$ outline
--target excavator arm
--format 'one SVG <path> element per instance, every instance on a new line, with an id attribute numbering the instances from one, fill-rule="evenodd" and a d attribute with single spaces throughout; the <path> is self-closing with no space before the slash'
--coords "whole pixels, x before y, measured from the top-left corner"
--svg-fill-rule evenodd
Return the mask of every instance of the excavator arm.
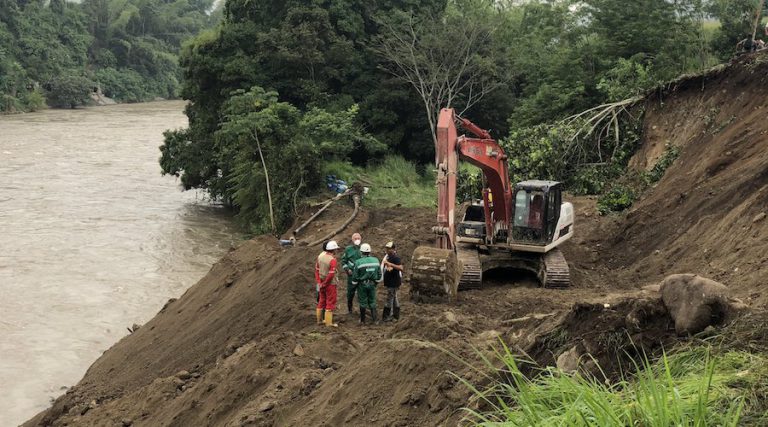
<path id="1" fill-rule="evenodd" d="M 490 133 L 464 118 L 458 119 L 464 129 L 473 134 L 475 137 L 458 136 L 457 119 L 454 109 L 442 109 L 438 118 L 436 147 L 437 184 L 438 190 L 437 221 L 438 247 L 445 249 L 454 249 L 456 240 L 455 213 L 458 164 L 459 158 L 482 169 L 487 185 L 483 192 L 486 227 L 486 235 L 490 237 L 494 236 L 494 222 L 508 228 L 511 217 L 512 201 L 512 193 L 508 175 L 507 155 L 499 144 L 491 138 Z"/>

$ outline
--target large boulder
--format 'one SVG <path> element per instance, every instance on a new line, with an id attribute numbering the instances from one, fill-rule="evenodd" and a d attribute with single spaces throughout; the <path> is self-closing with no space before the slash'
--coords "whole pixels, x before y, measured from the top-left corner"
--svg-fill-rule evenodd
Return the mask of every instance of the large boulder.
<path id="1" fill-rule="evenodd" d="M 743 303 L 731 297 L 729 289 L 724 285 L 713 280 L 691 274 L 675 274 L 666 277 L 661 283 L 660 288 L 663 302 L 675 323 L 675 330 L 678 335 L 696 334 L 704 330 L 707 326 L 720 324 L 729 320 L 745 307 Z"/>

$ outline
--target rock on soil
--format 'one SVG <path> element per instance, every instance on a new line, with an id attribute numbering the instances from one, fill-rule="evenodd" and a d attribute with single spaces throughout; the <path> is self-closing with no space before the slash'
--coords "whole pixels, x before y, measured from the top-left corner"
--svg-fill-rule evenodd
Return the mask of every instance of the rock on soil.
<path id="1" fill-rule="evenodd" d="M 580 354 L 577 346 L 575 346 L 564 352 L 557 358 L 556 363 L 557 368 L 565 372 L 574 372 L 578 370 L 580 359 Z"/>
<path id="2" fill-rule="evenodd" d="M 718 325 L 731 318 L 743 307 L 739 302 L 730 297 L 730 291 L 725 285 L 709 279 L 692 274 L 674 274 L 665 278 L 661 284 L 662 299 L 670 314 L 675 322 L 675 329 L 678 335 L 696 334 L 702 331 L 710 325 Z"/>

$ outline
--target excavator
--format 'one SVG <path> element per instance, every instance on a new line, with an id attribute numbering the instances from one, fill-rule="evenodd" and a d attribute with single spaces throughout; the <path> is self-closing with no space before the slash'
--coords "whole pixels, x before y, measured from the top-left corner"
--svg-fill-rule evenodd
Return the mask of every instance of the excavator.
<path id="1" fill-rule="evenodd" d="M 555 181 L 529 180 L 511 184 L 508 171 L 508 157 L 501 146 L 491 137 L 490 133 L 464 118 L 458 116 L 452 108 L 441 109 L 437 122 L 436 155 L 438 197 L 437 204 L 437 225 L 431 228 L 436 235 L 436 247 L 420 246 L 413 252 L 410 282 L 415 298 L 441 296 L 455 297 L 458 290 L 480 289 L 484 272 L 500 268 L 529 271 L 536 275 L 541 285 L 547 288 L 564 288 L 570 286 L 569 268 L 559 246 L 574 235 L 574 209 L 572 203 L 562 201 L 562 184 Z M 467 206 L 461 221 L 456 225 L 456 196 L 458 163 L 461 159 L 479 168 L 483 172 L 484 184 L 482 199 Z M 472 136 L 459 135 L 457 123 Z"/>

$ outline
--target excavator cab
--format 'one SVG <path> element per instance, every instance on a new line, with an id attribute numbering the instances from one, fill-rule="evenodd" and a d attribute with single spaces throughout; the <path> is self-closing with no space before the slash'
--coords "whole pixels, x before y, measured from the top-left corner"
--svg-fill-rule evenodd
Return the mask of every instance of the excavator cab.
<path id="1" fill-rule="evenodd" d="M 513 209 L 512 240 L 516 243 L 545 246 L 553 242 L 561 214 L 562 192 L 562 183 L 553 181 L 530 180 L 521 182 L 515 185 L 513 198 L 514 202 Z"/>
<path id="2" fill-rule="evenodd" d="M 512 244 L 539 246 L 545 247 L 570 237 L 572 233 L 571 229 L 573 208 L 568 203 L 563 214 L 562 191 L 562 184 L 555 181 L 530 180 L 517 183 L 514 190 L 512 212 Z M 560 218 L 564 215 L 571 218 Z"/>

